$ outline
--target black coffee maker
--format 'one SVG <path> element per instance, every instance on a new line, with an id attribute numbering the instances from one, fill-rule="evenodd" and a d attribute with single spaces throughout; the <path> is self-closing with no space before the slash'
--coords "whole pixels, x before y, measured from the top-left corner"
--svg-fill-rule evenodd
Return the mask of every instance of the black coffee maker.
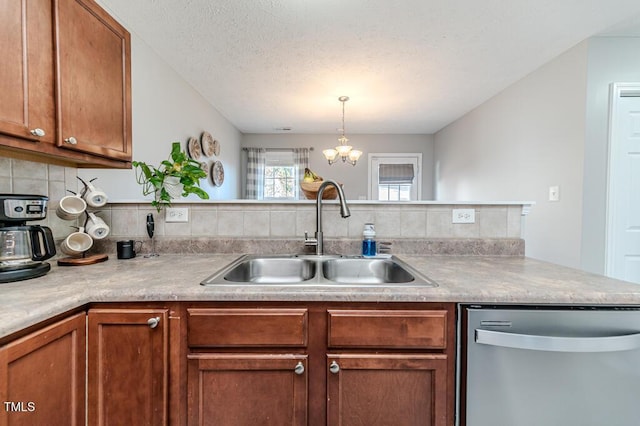
<path id="1" fill-rule="evenodd" d="M 55 244 L 51 229 L 45 226 L 31 225 L 25 225 L 28 220 L 41 220 L 46 218 L 47 205 L 48 197 L 39 195 L 0 194 L 0 283 L 12 282 L 42 276 L 50 270 L 50 264 L 43 261 L 53 257 L 56 253 Z"/>

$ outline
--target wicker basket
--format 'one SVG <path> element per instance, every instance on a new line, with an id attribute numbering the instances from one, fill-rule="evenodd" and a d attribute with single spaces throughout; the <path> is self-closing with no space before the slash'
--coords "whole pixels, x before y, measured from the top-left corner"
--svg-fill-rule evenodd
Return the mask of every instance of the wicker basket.
<path id="1" fill-rule="evenodd" d="M 323 181 L 309 182 L 301 182 L 300 187 L 304 194 L 307 199 L 314 200 L 316 199 L 319 188 Z M 335 186 L 329 186 L 324 188 L 322 199 L 336 199 L 338 195 Z"/>

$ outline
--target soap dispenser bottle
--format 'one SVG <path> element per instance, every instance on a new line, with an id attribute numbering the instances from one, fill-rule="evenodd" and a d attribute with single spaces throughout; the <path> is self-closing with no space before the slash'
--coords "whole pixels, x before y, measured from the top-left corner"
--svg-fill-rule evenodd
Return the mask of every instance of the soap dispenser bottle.
<path id="1" fill-rule="evenodd" d="M 374 223 L 365 223 L 363 233 L 362 252 L 362 256 L 369 257 L 376 256 L 377 252 L 376 248 L 375 233 Z"/>

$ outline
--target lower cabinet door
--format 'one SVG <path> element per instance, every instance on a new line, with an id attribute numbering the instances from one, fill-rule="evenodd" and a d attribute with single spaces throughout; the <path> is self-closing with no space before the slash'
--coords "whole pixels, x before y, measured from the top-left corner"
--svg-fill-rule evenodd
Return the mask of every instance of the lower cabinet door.
<path id="1" fill-rule="evenodd" d="M 0 349 L 0 416 L 0 425 L 85 425 L 85 313 L 83 312 L 44 328 L 8 344 Z"/>
<path id="2" fill-rule="evenodd" d="M 307 424 L 307 355 L 255 354 L 223 354 L 208 353 L 188 355 L 188 419 L 190 425 L 219 425 L 248 426 L 272 425 L 285 426 L 289 425 L 302 426 Z"/>
<path id="3" fill-rule="evenodd" d="M 167 425 L 168 397 L 168 311 L 163 309 L 90 309 L 88 316 L 88 425 Z"/>
<path id="4" fill-rule="evenodd" d="M 353 426 L 370 425 L 419 426 L 435 425 L 447 426 L 447 355 L 397 354 L 327 354 L 327 425 Z"/>

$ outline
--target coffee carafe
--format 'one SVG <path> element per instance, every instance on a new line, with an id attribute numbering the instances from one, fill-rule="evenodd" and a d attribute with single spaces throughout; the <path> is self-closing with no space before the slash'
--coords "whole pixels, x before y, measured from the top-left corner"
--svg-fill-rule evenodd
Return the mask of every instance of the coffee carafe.
<path id="1" fill-rule="evenodd" d="M 30 220 L 41 220 L 45 218 L 46 214 L 48 197 L 39 195 L 0 194 L 0 283 L 12 282 L 42 276 L 50 270 L 50 265 L 44 261 L 54 256 L 56 252 L 54 239 L 50 227 L 25 224 Z"/>

